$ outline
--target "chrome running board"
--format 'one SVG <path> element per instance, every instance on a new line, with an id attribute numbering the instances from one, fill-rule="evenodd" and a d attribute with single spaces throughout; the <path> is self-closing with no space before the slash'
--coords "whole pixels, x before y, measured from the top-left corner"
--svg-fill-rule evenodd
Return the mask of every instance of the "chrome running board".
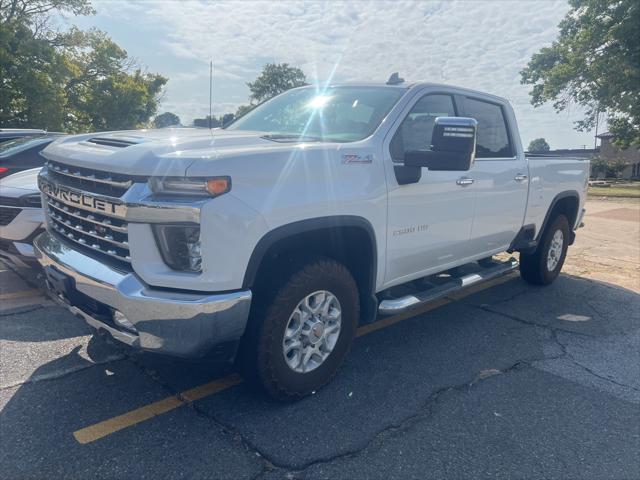
<path id="1" fill-rule="evenodd" d="M 384 315 L 394 315 L 419 306 L 429 303 L 457 292 L 477 283 L 485 281 L 505 275 L 518 268 L 519 263 L 514 257 L 493 267 L 485 268 L 478 272 L 466 275 L 455 279 L 446 283 L 415 294 L 408 295 L 392 299 L 386 299 L 380 302 L 378 310 L 379 314 Z"/>

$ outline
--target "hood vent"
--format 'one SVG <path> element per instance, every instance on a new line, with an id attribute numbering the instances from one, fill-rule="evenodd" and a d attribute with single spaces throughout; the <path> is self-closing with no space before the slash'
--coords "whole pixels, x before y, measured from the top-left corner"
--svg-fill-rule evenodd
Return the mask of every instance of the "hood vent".
<path id="1" fill-rule="evenodd" d="M 124 148 L 132 145 L 136 145 L 137 143 L 132 141 L 114 138 L 104 137 L 95 137 L 86 141 L 94 144 L 120 148 Z"/>

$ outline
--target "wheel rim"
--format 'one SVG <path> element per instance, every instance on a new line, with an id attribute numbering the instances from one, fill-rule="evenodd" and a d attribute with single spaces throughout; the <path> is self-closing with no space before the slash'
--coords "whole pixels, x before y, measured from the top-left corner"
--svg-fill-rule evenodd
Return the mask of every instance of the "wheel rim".
<path id="1" fill-rule="evenodd" d="M 290 316 L 286 326 L 282 343 L 283 353 L 287 365 L 293 370 L 299 373 L 307 373 L 319 367 L 329 356 L 335 347 L 340 334 L 341 326 L 341 308 L 340 303 L 335 295 L 328 291 L 323 290 L 312 293 L 299 302 Z"/>
<path id="2" fill-rule="evenodd" d="M 547 269 L 549 272 L 554 271 L 558 264 L 560 260 L 562 253 L 564 237 L 561 230 L 557 230 L 554 234 L 548 251 L 547 260 Z"/>

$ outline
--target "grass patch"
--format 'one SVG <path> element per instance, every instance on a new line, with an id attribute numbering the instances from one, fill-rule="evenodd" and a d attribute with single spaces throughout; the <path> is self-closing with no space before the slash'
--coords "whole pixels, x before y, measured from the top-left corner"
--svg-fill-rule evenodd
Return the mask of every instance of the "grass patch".
<path id="1" fill-rule="evenodd" d="M 588 196 L 600 196 L 619 197 L 640 198 L 640 183 L 635 183 L 635 184 L 622 186 L 600 187 L 592 186 L 588 188 Z"/>

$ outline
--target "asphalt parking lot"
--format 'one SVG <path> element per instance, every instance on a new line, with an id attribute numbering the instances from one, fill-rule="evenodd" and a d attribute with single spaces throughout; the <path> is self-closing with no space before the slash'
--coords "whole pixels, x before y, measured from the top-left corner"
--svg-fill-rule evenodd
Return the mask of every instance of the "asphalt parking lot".
<path id="1" fill-rule="evenodd" d="M 435 304 L 416 314 L 394 317 L 362 328 L 344 368 L 329 386 L 296 404 L 275 404 L 249 388 L 226 364 L 179 361 L 130 352 L 93 335 L 89 327 L 44 296 L 33 273 L 0 268 L 0 478 L 35 478 L 321 478 L 640 478 L 640 287 L 640 205 L 592 202 L 592 211 L 604 214 L 590 218 L 571 252 L 565 272 L 552 287 L 534 288 L 512 275 Z"/>

